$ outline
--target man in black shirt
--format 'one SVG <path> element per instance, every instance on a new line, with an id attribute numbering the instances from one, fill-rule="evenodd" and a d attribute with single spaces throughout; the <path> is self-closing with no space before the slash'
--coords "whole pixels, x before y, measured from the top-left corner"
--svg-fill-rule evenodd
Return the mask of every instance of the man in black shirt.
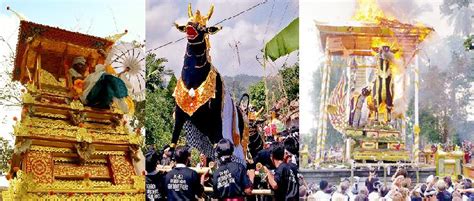
<path id="1" fill-rule="evenodd" d="M 243 201 L 245 194 L 251 194 L 252 188 L 252 184 L 247 174 L 246 167 L 240 163 L 235 162 L 231 161 L 234 146 L 230 140 L 226 139 L 223 139 L 218 142 L 216 149 L 216 153 L 218 158 L 221 162 L 218 168 L 213 175 L 213 185 L 214 195 L 221 200 L 239 200 Z"/>
<path id="2" fill-rule="evenodd" d="M 197 200 L 197 197 L 201 197 L 204 191 L 204 188 L 200 181 L 201 181 L 199 176 L 197 172 L 187 167 L 190 160 L 190 152 L 185 148 L 178 148 L 175 152 L 175 157 L 176 165 L 166 176 L 165 182 L 167 191 L 168 200 L 181 200 L 185 201 L 192 200 Z"/>
<path id="3" fill-rule="evenodd" d="M 165 174 L 162 172 L 158 172 L 156 169 L 157 165 L 160 160 L 160 154 L 155 152 L 154 148 L 152 148 L 145 154 L 146 160 L 146 173 L 147 171 L 146 178 L 146 200 L 149 201 L 161 201 L 166 200 L 164 190 L 164 178 Z"/>
<path id="4" fill-rule="evenodd" d="M 274 195 L 277 200 L 294 201 L 298 200 L 298 183 L 296 179 L 296 175 L 288 164 L 284 162 L 285 154 L 285 150 L 283 146 L 279 145 L 274 147 L 271 153 L 271 157 L 272 161 L 276 168 L 274 175 L 269 171 L 267 167 L 264 166 L 264 169 L 267 175 L 267 180 L 271 187 L 274 191 L 275 195 Z"/>
<path id="5" fill-rule="evenodd" d="M 255 157 L 255 164 L 258 163 L 260 163 L 270 169 L 275 169 L 275 168 L 271 160 L 271 146 L 273 146 L 271 142 L 265 142 L 264 149 L 260 150 Z"/>

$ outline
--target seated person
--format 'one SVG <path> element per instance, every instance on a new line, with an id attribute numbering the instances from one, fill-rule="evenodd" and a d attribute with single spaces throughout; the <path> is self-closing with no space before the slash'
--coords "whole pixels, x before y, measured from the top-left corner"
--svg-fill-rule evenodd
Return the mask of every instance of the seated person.
<path id="1" fill-rule="evenodd" d="M 71 68 L 68 71 L 69 75 L 68 78 L 68 82 L 76 95 L 78 95 L 82 94 L 83 88 L 83 82 L 85 78 L 88 73 L 87 71 L 86 60 L 84 57 L 77 57 L 73 59 L 73 60 Z"/>
<path id="2" fill-rule="evenodd" d="M 128 113 L 133 107 L 133 103 L 128 96 L 128 89 L 123 80 L 111 74 L 107 73 L 105 65 L 101 64 L 96 64 L 94 72 L 88 75 L 86 64 L 86 60 L 82 57 L 74 57 L 72 68 L 69 69 L 70 80 L 73 85 L 74 92 L 78 95 L 83 104 L 94 108 L 105 109 L 109 109 L 114 101 L 121 110 L 125 113 Z"/>

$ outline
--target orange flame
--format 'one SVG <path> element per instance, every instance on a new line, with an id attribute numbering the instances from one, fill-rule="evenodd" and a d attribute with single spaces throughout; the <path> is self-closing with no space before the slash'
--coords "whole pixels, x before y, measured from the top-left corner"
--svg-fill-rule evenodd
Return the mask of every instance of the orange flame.
<path id="1" fill-rule="evenodd" d="M 357 21 L 369 23 L 379 23 L 381 18 L 387 18 L 384 13 L 379 7 L 377 4 L 376 0 L 357 0 L 357 8 L 355 13 L 352 19 Z"/>

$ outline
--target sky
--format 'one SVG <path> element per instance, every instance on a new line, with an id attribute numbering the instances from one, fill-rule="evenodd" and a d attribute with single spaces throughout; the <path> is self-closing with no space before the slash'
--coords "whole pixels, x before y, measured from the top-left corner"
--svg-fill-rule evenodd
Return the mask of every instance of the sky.
<path id="1" fill-rule="evenodd" d="M 128 34 L 121 39 L 124 41 L 130 42 L 134 40 L 142 42 L 145 40 L 145 4 L 144 0 L 136 0 L 132 1 L 122 0 L 104 0 L 100 1 L 86 0 L 44 0 L 40 1 L 34 0 L 28 0 L 14 1 L 9 0 L 0 2 L 0 37 L 5 39 L 14 49 L 17 42 L 19 19 L 5 8 L 9 6 L 16 11 L 26 17 L 27 20 L 38 23 L 92 35 L 103 37 L 123 32 L 124 30 L 128 30 Z M 1 136 L 12 141 L 11 131 L 12 133 L 13 116 L 20 117 L 20 108 L 16 107 L 6 107 L 0 104 L 0 128 L 2 128 Z M 11 53 L 8 46 L 4 43 L 0 43 L 0 58 Z M 0 86 L 4 87 L 3 80 L 0 80 Z M 0 68 L 6 68 L 6 66 L 0 66 Z"/>
<path id="2" fill-rule="evenodd" d="M 315 71 L 319 70 L 319 66 L 324 60 L 324 56 L 319 37 L 319 32 L 315 25 L 315 21 L 333 23 L 344 23 L 350 21 L 355 11 L 356 5 L 356 0 L 300 0 L 300 83 L 312 83 L 310 84 L 300 84 L 300 105 L 310 105 L 315 104 L 310 93 L 313 91 L 313 75 Z M 451 34 L 453 29 L 449 24 L 446 18 L 440 14 L 439 7 L 442 2 L 441 0 L 428 1 L 420 0 L 391 0 L 381 1 L 377 1 L 385 14 L 394 17 L 402 22 L 409 23 L 415 23 L 419 22 L 427 26 L 433 27 L 436 31 L 425 42 L 436 44 L 439 39 Z M 303 134 L 310 134 L 312 129 L 316 127 L 318 119 L 317 114 L 310 109 L 300 111 L 300 132 Z M 444 59 L 442 58 L 436 58 L 432 57 L 431 59 Z M 447 52 L 444 56 L 450 56 Z"/>
<path id="3" fill-rule="evenodd" d="M 292 53 L 289 58 L 283 57 L 276 61 L 269 64 L 270 67 L 265 71 L 257 61 L 256 56 L 261 57 L 261 50 L 264 46 L 264 40 L 266 42 L 298 16 L 299 5 L 297 0 L 269 0 L 264 4 L 259 6 L 252 10 L 221 24 L 223 28 L 220 32 L 210 36 L 211 46 L 211 57 L 214 65 L 222 75 L 226 75 L 231 76 L 239 74 L 255 75 L 259 76 L 271 74 L 275 74 L 278 70 L 276 66 L 281 66 L 285 61 L 289 64 L 297 62 L 297 53 Z M 185 35 L 177 30 L 172 26 L 175 21 L 179 24 L 184 24 L 188 21 L 187 12 L 188 3 L 192 3 L 193 11 L 199 9 L 203 14 L 207 14 L 209 8 L 212 2 L 215 6 L 214 13 L 208 23 L 208 25 L 213 25 L 217 22 L 243 11 L 262 1 L 263 0 L 242 0 L 238 1 L 228 0 L 216 0 L 212 1 L 202 0 L 183 1 L 161 0 L 148 0 L 146 7 L 147 49 L 152 49 L 171 41 L 184 37 Z M 181 42 L 153 51 L 159 57 L 164 57 L 168 59 L 166 67 L 173 70 L 177 76 L 181 71 L 186 44 L 185 39 Z M 238 65 L 238 57 L 234 47 L 237 42 L 241 61 Z"/>

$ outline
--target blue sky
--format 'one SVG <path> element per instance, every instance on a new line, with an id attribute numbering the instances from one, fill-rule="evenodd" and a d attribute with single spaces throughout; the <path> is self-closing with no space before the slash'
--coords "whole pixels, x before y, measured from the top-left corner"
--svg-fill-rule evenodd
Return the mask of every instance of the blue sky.
<path id="1" fill-rule="evenodd" d="M 42 24 L 64 28 L 70 30 L 104 37 L 113 34 L 124 31 L 125 29 L 129 29 L 129 34 L 122 39 L 126 41 L 137 40 L 145 40 L 145 24 L 144 17 L 145 5 L 144 0 L 133 1 L 121 0 L 104 0 L 100 1 L 86 0 L 44 0 L 40 1 L 34 0 L 23 0 L 15 1 L 10 0 L 1 2 L 0 15 L 13 15 L 5 9 L 9 6 L 26 17 L 30 21 Z"/>
<path id="2" fill-rule="evenodd" d="M 272 63 L 265 73 L 254 57 L 257 55 L 261 56 L 260 50 L 263 48 L 263 40 L 267 41 L 298 16 L 299 6 L 297 0 L 268 0 L 267 3 L 222 24 L 223 30 L 210 37 L 211 43 L 211 55 L 214 65 L 222 75 L 228 75 L 244 74 L 253 75 L 273 74 L 278 71 L 277 66 L 281 65 L 285 60 L 285 58 L 276 61 L 276 63 Z M 215 4 L 214 14 L 207 25 L 212 25 L 223 19 L 234 15 L 262 1 L 258 0 L 249 1 L 249 0 L 236 1 L 228 0 L 216 0 L 212 1 L 204 0 L 181 1 L 161 0 L 149 0 L 146 5 L 147 39 L 147 49 L 151 49 L 166 43 L 184 37 L 183 33 L 179 32 L 172 26 L 173 22 L 183 24 L 187 22 L 187 6 L 190 1 L 194 10 L 199 9 L 202 13 L 206 13 L 210 7 L 211 3 Z M 167 67 L 174 70 L 175 74 L 179 74 L 181 70 L 186 43 L 184 40 L 180 42 L 166 47 L 153 52 L 160 57 L 166 57 L 169 61 Z M 238 65 L 236 53 L 228 44 L 235 44 L 235 41 L 240 42 L 239 49 L 241 65 Z M 289 64 L 296 62 L 297 58 L 296 53 L 293 53 L 287 61 Z"/>

